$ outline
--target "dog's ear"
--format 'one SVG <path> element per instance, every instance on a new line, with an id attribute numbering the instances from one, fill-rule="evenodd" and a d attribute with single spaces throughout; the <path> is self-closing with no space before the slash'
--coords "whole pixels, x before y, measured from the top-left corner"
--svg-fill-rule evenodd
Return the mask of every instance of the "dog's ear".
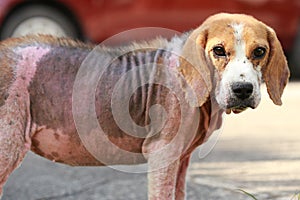
<path id="1" fill-rule="evenodd" d="M 207 42 L 208 29 L 204 27 L 200 27 L 192 32 L 184 44 L 182 54 L 180 60 L 180 71 L 188 85 L 193 91 L 192 91 L 197 100 L 196 101 L 189 99 L 187 100 L 194 106 L 200 107 L 205 103 L 209 96 L 210 92 L 212 88 L 211 74 L 209 69 L 209 65 L 206 58 L 205 52 L 206 40 Z"/>
<path id="2" fill-rule="evenodd" d="M 277 105 L 282 105 L 281 97 L 284 89 L 288 81 L 290 73 L 289 70 L 285 55 L 284 54 L 283 50 L 274 30 L 272 28 L 268 27 L 267 26 L 268 40 L 270 48 L 268 62 L 266 66 L 262 69 L 263 74 L 263 78 L 266 84 L 268 93 L 273 102 Z"/>

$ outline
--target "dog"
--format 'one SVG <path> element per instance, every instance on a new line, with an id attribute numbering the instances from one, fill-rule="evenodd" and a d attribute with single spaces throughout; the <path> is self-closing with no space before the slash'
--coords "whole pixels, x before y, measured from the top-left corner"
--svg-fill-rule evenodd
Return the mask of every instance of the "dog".
<path id="1" fill-rule="evenodd" d="M 90 45 L 68 39 L 42 35 L 8 39 L 0 43 L 0 162 L 0 178 L 1 194 L 3 186 L 11 173 L 22 161 L 26 153 L 30 150 L 50 160 L 74 166 L 95 166 L 148 163 L 148 200 L 173 199 L 180 200 L 185 198 L 185 177 L 191 153 L 208 139 L 211 134 L 221 126 L 223 113 L 239 113 L 249 108 L 256 108 L 261 100 L 260 85 L 265 82 L 269 96 L 276 105 L 282 105 L 281 97 L 289 77 L 288 65 L 279 41 L 273 29 L 249 15 L 220 13 L 210 17 L 199 27 L 189 32 L 175 36 L 171 39 L 158 38 L 147 42 L 141 42 L 117 48 Z"/>

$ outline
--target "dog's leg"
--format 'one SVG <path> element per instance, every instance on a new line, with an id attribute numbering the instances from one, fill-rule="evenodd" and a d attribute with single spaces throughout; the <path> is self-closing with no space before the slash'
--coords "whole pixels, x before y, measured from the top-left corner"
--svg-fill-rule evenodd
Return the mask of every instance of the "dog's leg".
<path id="1" fill-rule="evenodd" d="M 190 160 L 190 154 L 182 159 L 181 160 L 177 176 L 176 187 L 175 196 L 175 200 L 184 200 L 185 198 L 186 180 L 186 174 Z"/>
<path id="2" fill-rule="evenodd" d="M 23 159 L 26 153 L 30 148 L 30 144 L 31 144 L 29 136 L 30 129 L 29 104 L 29 93 L 25 90 L 22 92 L 14 92 L 10 94 L 6 100 L 5 104 L 0 107 L 0 192 L 2 195 L 2 189 L 8 177 L 12 172 L 20 163 Z"/>
<path id="3" fill-rule="evenodd" d="M 179 147 L 182 145 L 177 142 L 167 143 L 166 137 L 159 137 L 151 139 L 144 143 L 143 150 L 144 153 L 148 159 L 148 200 L 158 200 L 162 199 L 167 200 L 175 200 L 175 196 L 176 188 L 177 177 L 180 165 L 180 158 L 182 154 L 182 148 Z M 164 135 L 163 132 L 160 136 Z"/>
<path id="4" fill-rule="evenodd" d="M 153 171 L 148 172 L 148 200 L 174 200 L 175 198 L 176 174 L 177 176 L 179 165 L 179 160 L 177 160 L 167 166 L 162 168 L 156 169 Z M 150 170 L 157 167 L 157 166 L 156 162 L 160 162 L 159 160 L 155 161 L 150 159 L 149 160 L 149 170 Z"/>

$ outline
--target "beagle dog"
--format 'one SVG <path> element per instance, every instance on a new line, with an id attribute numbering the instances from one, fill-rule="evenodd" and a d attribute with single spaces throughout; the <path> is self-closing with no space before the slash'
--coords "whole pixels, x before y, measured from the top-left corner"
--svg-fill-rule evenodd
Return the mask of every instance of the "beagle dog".
<path id="1" fill-rule="evenodd" d="M 206 141 L 211 134 L 221 126 L 223 113 L 239 113 L 248 108 L 256 108 L 261 100 L 260 85 L 265 82 L 270 97 L 276 105 L 282 105 L 281 97 L 289 77 L 289 69 L 280 43 L 274 31 L 270 27 L 250 16 L 241 14 L 228 14 L 222 13 L 211 16 L 198 28 L 190 32 L 168 39 L 160 38 L 147 42 L 143 42 L 117 48 L 89 45 L 69 39 L 46 36 L 29 36 L 4 40 L 0 44 L 0 191 L 11 173 L 22 161 L 26 153 L 30 150 L 50 160 L 74 166 L 94 166 L 148 163 L 148 199 L 154 200 L 163 199 L 172 199 L 181 200 L 185 198 L 185 177 L 191 154 L 197 147 Z"/>

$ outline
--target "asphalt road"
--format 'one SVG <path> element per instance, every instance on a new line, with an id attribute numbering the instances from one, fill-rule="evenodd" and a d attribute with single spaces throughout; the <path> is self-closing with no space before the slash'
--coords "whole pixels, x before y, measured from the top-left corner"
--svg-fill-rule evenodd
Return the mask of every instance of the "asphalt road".
<path id="1" fill-rule="evenodd" d="M 300 115 L 300 83 L 290 83 L 283 97 L 284 106 L 280 107 L 273 105 L 264 91 L 260 107 L 254 110 L 250 110 L 238 115 L 228 115 L 222 132 L 217 144 L 211 153 L 203 159 L 199 159 L 198 150 L 194 154 L 187 178 L 188 182 L 188 200 L 195 200 L 244 200 L 252 199 L 236 190 L 242 189 L 253 194 L 260 200 L 292 200 L 294 194 L 300 191 Z M 106 167 L 71 167 L 51 162 L 29 152 L 20 168 L 15 171 L 4 188 L 3 200 L 126 200 L 142 200 L 147 198 L 147 182 L 145 174 L 133 174 L 120 172 Z"/>

